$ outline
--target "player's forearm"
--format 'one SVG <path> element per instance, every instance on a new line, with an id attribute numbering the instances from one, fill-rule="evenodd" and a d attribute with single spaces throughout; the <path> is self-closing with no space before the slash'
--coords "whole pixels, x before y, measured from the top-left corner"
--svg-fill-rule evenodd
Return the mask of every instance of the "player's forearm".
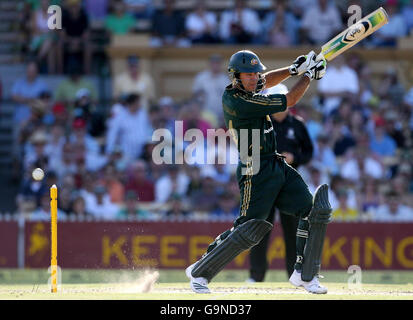
<path id="1" fill-rule="evenodd" d="M 289 77 L 290 77 L 290 73 L 287 66 L 286 68 L 282 68 L 275 70 L 270 71 L 264 74 L 266 81 L 266 87 L 269 88 L 275 86 Z"/>
<path id="2" fill-rule="evenodd" d="M 310 79 L 306 76 L 302 76 L 300 79 L 286 95 L 287 103 L 287 107 L 291 107 L 295 105 L 302 97 L 305 93 L 309 87 L 310 83 Z"/>

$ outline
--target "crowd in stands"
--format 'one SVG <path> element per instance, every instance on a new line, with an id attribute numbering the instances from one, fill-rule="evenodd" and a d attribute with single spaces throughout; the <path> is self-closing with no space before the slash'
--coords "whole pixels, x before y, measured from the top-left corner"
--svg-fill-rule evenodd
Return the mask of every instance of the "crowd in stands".
<path id="1" fill-rule="evenodd" d="M 389 15 L 389 23 L 376 32 L 374 38 L 364 40 L 361 46 L 372 47 L 388 46 L 393 47 L 397 45 L 397 39 L 411 34 L 413 27 L 413 3 L 408 0 L 361 0 L 345 1 L 323 0 L 260 0 L 256 1 L 234 0 L 225 8 L 216 9 L 212 1 L 202 0 L 184 1 L 187 5 L 182 7 L 179 0 L 165 0 L 161 1 L 137 0 L 26 0 L 26 6 L 21 20 L 28 39 L 28 53 L 36 57 L 38 61 L 47 61 L 47 72 L 60 74 L 68 70 L 67 63 L 72 59 L 82 60 L 85 73 L 89 73 L 93 70 L 91 65 L 95 45 L 91 39 L 91 31 L 97 28 L 99 32 L 107 34 L 109 38 L 113 35 L 123 35 L 135 32 L 143 31 L 150 35 L 149 45 L 154 47 L 167 46 L 187 47 L 199 44 L 246 44 L 285 47 L 306 44 L 323 44 L 347 26 L 349 17 L 348 9 L 349 5 L 359 5 L 363 14 L 371 12 L 381 5 L 385 8 Z M 62 29 L 58 32 L 48 29 L 48 7 L 55 4 L 63 6 Z M 145 27 L 140 27 L 142 21 Z"/>
<path id="2" fill-rule="evenodd" d="M 53 183 L 59 186 L 59 217 L 110 219 L 234 219 L 239 213 L 239 192 L 234 163 L 202 165 L 192 164 L 156 164 L 151 154 L 157 144 L 152 138 L 155 130 L 165 128 L 175 135 L 176 121 L 182 121 L 183 133 L 197 127 L 205 136 L 208 129 L 225 129 L 220 101 L 223 91 L 229 82 L 222 57 L 216 53 L 209 57 L 209 68 L 197 74 L 193 81 L 192 96 L 177 102 L 171 97 L 158 97 L 152 76 L 142 71 L 140 59 L 134 55 L 127 57 L 127 71 L 113 78 L 113 104 L 108 115 L 98 108 L 98 90 L 82 75 L 88 68 L 81 70 L 90 57 L 71 61 L 68 77 L 52 92 L 39 74 L 38 65 L 35 60 L 27 64 L 26 74 L 13 85 L 12 96 L 15 105 L 15 156 L 23 173 L 20 190 L 16 200 L 19 212 L 26 212 L 30 219 L 49 219 L 49 188 Z M 338 58 L 328 66 L 325 77 L 314 85 L 318 90 L 311 103 L 297 105 L 290 112 L 296 113 L 304 119 L 314 146 L 312 161 L 300 170 L 312 193 L 321 182 L 330 184 L 330 197 L 335 221 L 381 221 L 390 222 L 413 221 L 413 88 L 404 88 L 396 69 L 389 68 L 378 83 L 371 83 L 371 65 L 353 53 Z M 175 1 L 165 0 L 165 10 L 156 10 L 151 1 L 118 1 L 100 0 L 86 1 L 68 0 L 66 4 L 78 7 L 71 13 L 74 29 L 65 36 L 62 45 L 86 55 L 88 19 L 101 19 L 109 32 L 124 33 L 132 31 L 136 19 L 151 19 L 153 32 L 152 45 L 190 45 L 198 43 L 262 44 L 280 47 L 309 43 L 321 43 L 343 28 L 343 9 L 333 1 L 317 0 L 287 1 L 274 1 L 264 13 L 248 7 L 245 1 L 236 0 L 234 9 L 217 13 L 208 11 L 204 1 L 195 1 L 193 9 L 185 13 L 173 10 Z M 390 1 L 384 3 L 390 15 L 390 23 L 366 44 L 374 46 L 395 45 L 395 39 L 408 34 L 408 29 L 412 30 L 413 1 Z M 32 3 L 39 34 L 33 32 L 33 46 L 38 40 L 39 55 L 47 55 L 52 37 L 40 34 L 44 5 L 61 1 L 27 1 Z M 46 172 L 46 178 L 39 182 L 31 179 L 31 172 L 38 166 Z M 368 6 L 373 6 L 372 1 L 348 1 Z M 179 148 L 172 143 L 171 155 Z M 312 23 L 315 16 L 320 16 L 318 23 Z"/>

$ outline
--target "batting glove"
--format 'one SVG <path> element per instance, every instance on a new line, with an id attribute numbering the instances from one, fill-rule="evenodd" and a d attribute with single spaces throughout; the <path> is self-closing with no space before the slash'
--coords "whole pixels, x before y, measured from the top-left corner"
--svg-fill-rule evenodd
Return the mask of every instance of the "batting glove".
<path id="1" fill-rule="evenodd" d="M 306 55 L 302 55 L 296 58 L 296 59 L 293 63 L 289 68 L 289 72 L 291 76 L 300 75 L 306 71 L 309 67 L 311 65 L 313 65 L 316 58 L 316 55 L 313 50 Z"/>
<path id="2" fill-rule="evenodd" d="M 310 80 L 316 79 L 314 80 L 320 80 L 324 75 L 326 71 L 326 69 L 327 63 L 323 56 L 321 59 L 316 62 L 309 68 L 307 70 L 304 74 L 310 78 Z"/>

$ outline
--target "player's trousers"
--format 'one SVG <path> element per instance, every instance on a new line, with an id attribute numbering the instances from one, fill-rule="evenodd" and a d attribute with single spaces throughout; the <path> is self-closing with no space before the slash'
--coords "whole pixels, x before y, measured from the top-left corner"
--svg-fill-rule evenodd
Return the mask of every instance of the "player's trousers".
<path id="1" fill-rule="evenodd" d="M 312 195 L 300 174 L 292 167 L 286 163 L 284 159 L 275 154 L 268 156 L 261 156 L 259 167 L 259 171 L 255 174 L 242 174 L 244 169 L 248 173 L 255 172 L 247 168 L 253 168 L 255 164 L 251 161 L 246 163 L 239 163 L 237 170 L 237 177 L 241 194 L 240 213 L 233 225 L 234 228 L 250 219 L 260 219 L 269 221 L 273 212 L 277 208 L 286 215 L 290 215 L 296 217 L 306 217 L 309 213 L 312 207 Z M 231 229 L 220 234 L 208 248 L 207 252 L 211 251 L 218 243 L 226 238 L 230 234 Z"/>

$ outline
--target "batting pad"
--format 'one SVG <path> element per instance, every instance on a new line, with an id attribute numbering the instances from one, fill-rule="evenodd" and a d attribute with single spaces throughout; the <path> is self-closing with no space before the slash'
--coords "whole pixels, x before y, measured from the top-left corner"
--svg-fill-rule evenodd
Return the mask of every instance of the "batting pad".
<path id="1" fill-rule="evenodd" d="M 304 259 L 301 277 L 303 281 L 311 281 L 315 275 L 319 273 L 321 265 L 321 257 L 327 225 L 331 220 L 332 209 L 328 199 L 328 185 L 324 184 L 317 188 L 314 195 L 313 207 L 308 217 L 310 225 L 309 232 L 309 236 L 306 242 L 304 253 Z"/>
<path id="2" fill-rule="evenodd" d="M 259 243 L 266 233 L 272 229 L 273 225 L 265 220 L 257 219 L 251 219 L 236 227 L 224 240 L 197 262 L 192 271 L 192 277 L 201 277 L 206 278 L 209 282 L 214 277 L 230 262 L 238 255 L 245 250 L 249 249 Z"/>

